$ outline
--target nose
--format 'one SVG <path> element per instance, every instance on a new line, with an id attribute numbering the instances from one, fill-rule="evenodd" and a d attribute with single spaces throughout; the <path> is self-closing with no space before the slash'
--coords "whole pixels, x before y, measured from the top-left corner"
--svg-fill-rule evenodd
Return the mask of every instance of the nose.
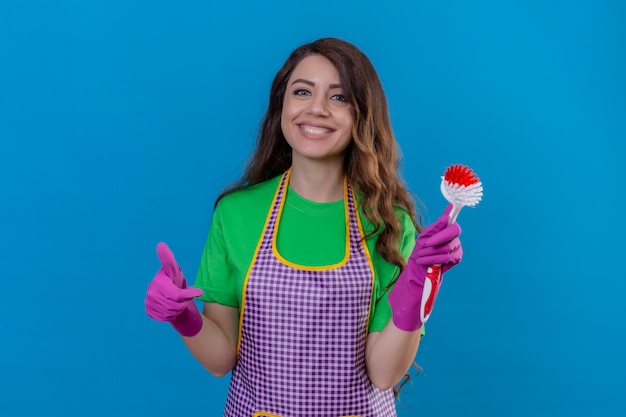
<path id="1" fill-rule="evenodd" d="M 313 96 L 309 102 L 308 112 L 313 115 L 320 116 L 329 116 L 328 102 L 326 98 L 323 94 L 318 94 Z"/>

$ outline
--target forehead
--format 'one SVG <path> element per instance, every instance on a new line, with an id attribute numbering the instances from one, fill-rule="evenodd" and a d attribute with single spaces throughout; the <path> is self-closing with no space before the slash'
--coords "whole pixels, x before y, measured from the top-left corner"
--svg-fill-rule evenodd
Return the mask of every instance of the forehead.
<path id="1" fill-rule="evenodd" d="M 314 81 L 333 83 L 340 83 L 340 74 L 332 63 L 326 57 L 319 55 L 312 55 L 304 58 L 296 65 L 291 75 L 290 80 L 303 79 L 316 82 Z"/>

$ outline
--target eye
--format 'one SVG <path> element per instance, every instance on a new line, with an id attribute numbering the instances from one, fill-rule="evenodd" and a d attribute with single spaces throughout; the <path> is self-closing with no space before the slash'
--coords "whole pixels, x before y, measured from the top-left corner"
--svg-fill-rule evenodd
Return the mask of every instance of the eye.
<path id="1" fill-rule="evenodd" d="M 346 97 L 342 94 L 336 94 L 331 97 L 331 100 L 339 101 L 340 102 L 347 103 L 348 101 Z"/>
<path id="2" fill-rule="evenodd" d="M 293 94 L 297 96 L 304 96 L 312 94 L 307 90 L 305 89 L 297 89 L 295 90 L 294 90 Z"/>

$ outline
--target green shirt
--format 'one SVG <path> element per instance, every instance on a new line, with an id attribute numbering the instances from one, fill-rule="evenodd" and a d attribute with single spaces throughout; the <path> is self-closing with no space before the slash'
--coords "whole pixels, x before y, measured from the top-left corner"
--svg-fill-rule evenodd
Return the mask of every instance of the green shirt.
<path id="1" fill-rule="evenodd" d="M 260 237 L 281 176 L 230 194 L 221 199 L 216 207 L 194 286 L 205 291 L 200 300 L 240 308 L 244 282 Z M 309 266 L 321 266 L 334 264 L 344 259 L 346 239 L 344 200 L 326 203 L 319 203 L 306 200 L 288 186 L 277 239 L 278 250 L 285 259 L 297 264 Z M 374 269 L 374 282 L 369 327 L 370 332 L 381 332 L 391 317 L 391 312 L 387 299 L 388 291 L 384 290 L 398 274 L 400 268 L 382 259 L 375 246 L 378 233 L 369 237 L 366 241 Z M 415 245 L 415 228 L 409 215 L 399 208 L 396 213 L 399 217 L 403 232 L 400 242 L 400 252 L 406 260 Z M 365 234 L 374 229 L 359 209 L 362 226 Z"/>

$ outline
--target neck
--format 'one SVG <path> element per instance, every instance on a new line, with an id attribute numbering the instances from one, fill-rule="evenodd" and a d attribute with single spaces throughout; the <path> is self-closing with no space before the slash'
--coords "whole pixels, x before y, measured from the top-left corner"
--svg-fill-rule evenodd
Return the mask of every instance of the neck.
<path id="1" fill-rule="evenodd" d="M 314 163 L 294 163 L 291 168 L 290 183 L 291 188 L 299 195 L 308 200 L 316 202 L 331 202 L 343 199 L 344 193 L 344 177 L 345 175 L 342 164 L 325 164 L 317 161 Z"/>

